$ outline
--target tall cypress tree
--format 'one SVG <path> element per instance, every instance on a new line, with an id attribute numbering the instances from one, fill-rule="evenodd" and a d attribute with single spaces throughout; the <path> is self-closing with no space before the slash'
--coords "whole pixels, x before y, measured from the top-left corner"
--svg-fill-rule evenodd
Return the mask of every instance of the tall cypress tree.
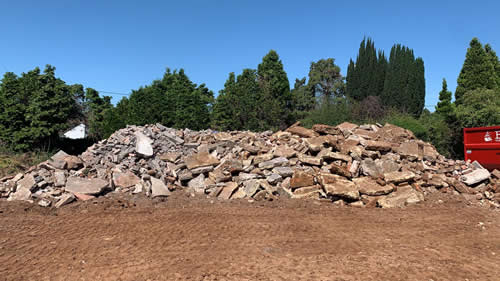
<path id="1" fill-rule="evenodd" d="M 477 38 L 473 38 L 467 51 L 465 60 L 457 81 L 457 85 L 455 93 L 455 101 L 458 105 L 462 102 L 462 98 L 465 92 L 481 88 L 488 89 L 494 89 L 496 86 L 496 73 L 493 65 L 485 50 Z"/>
<path id="2" fill-rule="evenodd" d="M 396 109 L 413 114 L 415 116 L 419 116 L 423 109 L 425 101 L 425 85 L 424 64 L 421 58 L 416 59 L 412 50 L 405 46 L 396 43 L 391 49 L 382 96 L 382 101 L 384 105 L 396 108 Z"/>
<path id="3" fill-rule="evenodd" d="M 369 95 L 376 96 L 381 96 L 384 88 L 385 81 L 388 62 L 383 51 L 379 51 L 378 53 L 377 64 L 377 68 L 374 77 L 376 77 L 374 83 L 376 83 L 376 87 L 373 93 Z"/>
<path id="4" fill-rule="evenodd" d="M 346 90 L 346 95 L 356 100 L 362 100 L 368 96 L 377 96 L 381 95 L 384 82 L 387 62 L 383 52 L 378 52 L 378 57 L 374 42 L 369 38 L 364 38 L 361 43 L 359 48 L 358 55 L 354 63 L 351 58 L 348 68 L 346 80 L 347 81 Z"/>
<path id="5" fill-rule="evenodd" d="M 283 128 L 291 123 L 291 98 L 289 82 L 287 75 L 283 68 L 283 65 L 276 51 L 271 50 L 263 59 L 259 65 L 257 70 L 260 92 L 259 98 L 260 96 L 258 111 L 257 115 L 259 119 L 261 129 Z"/>
<path id="6" fill-rule="evenodd" d="M 425 95 L 426 91 L 425 84 L 425 71 L 424 62 L 422 58 L 418 57 L 415 61 L 417 76 L 417 78 L 415 90 L 415 100 L 416 98 L 415 106 L 412 110 L 412 113 L 416 116 L 420 116 L 422 113 L 425 106 Z"/>
<path id="7" fill-rule="evenodd" d="M 355 64 L 351 57 L 347 70 L 346 83 L 346 95 L 352 98 L 356 99 L 356 92 L 359 84 Z"/>

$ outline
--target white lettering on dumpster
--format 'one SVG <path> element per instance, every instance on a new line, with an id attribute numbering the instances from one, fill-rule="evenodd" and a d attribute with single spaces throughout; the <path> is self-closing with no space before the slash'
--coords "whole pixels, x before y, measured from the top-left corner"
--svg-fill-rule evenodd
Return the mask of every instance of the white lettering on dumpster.
<path id="1" fill-rule="evenodd" d="M 492 140 L 491 135 L 490 137 L 490 133 L 491 132 L 487 131 L 484 137 L 484 141 L 487 142 L 491 142 Z"/>
<path id="2" fill-rule="evenodd" d="M 500 142 L 500 131 L 496 131 L 495 133 L 496 133 L 495 141 L 498 142 Z"/>

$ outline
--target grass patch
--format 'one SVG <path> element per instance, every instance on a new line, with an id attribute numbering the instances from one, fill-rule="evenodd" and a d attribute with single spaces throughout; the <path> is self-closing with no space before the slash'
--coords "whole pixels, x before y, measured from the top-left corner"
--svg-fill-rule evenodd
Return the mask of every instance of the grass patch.
<path id="1" fill-rule="evenodd" d="M 47 152 L 36 151 L 34 152 L 18 153 L 7 151 L 0 151 L 0 178 L 8 175 L 12 175 L 25 170 L 34 165 L 36 165 L 50 158 L 51 153 Z"/>

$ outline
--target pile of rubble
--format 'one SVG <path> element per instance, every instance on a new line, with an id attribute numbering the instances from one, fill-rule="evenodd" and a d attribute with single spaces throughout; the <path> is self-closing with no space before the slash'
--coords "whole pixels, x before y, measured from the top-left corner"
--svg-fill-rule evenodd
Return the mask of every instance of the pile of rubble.
<path id="1" fill-rule="evenodd" d="M 168 196 L 175 190 L 201 194 L 223 200 L 247 198 L 253 200 L 272 200 L 284 196 L 292 198 L 312 198 L 344 205 L 375 207 L 399 207 L 423 201 L 428 193 L 441 192 L 460 194 L 485 206 L 500 207 L 500 172 L 496 170 L 490 173 L 476 162 L 472 163 L 447 159 L 438 153 L 432 145 L 417 139 L 410 131 L 390 124 L 360 125 L 344 123 L 335 127 L 326 125 L 315 125 L 311 130 L 296 124 L 284 131 L 258 133 L 243 131 L 228 132 L 179 130 L 167 128 L 159 124 L 143 126 L 129 126 L 116 132 L 109 138 L 93 145 L 79 156 L 68 155 L 61 151 L 49 160 L 29 169 L 26 173 L 0 179 L 0 197 L 35 202 L 44 207 L 58 207 L 76 200 L 86 200 L 111 192 L 122 192 L 157 197 Z"/>

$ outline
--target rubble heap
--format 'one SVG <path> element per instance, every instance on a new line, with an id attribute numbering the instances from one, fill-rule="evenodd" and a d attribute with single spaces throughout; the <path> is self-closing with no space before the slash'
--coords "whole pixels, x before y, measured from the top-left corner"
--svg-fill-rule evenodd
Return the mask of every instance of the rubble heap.
<path id="1" fill-rule="evenodd" d="M 496 170 L 491 173 L 476 162 L 472 163 L 447 159 L 438 153 L 432 145 L 417 139 L 410 131 L 390 124 L 382 125 L 359 125 L 343 123 L 335 127 L 318 124 L 309 129 L 296 124 L 286 130 L 274 133 L 269 131 L 259 133 L 244 131 L 229 132 L 177 130 L 159 125 L 129 126 L 116 132 L 107 139 L 93 145 L 78 157 L 60 151 L 49 160 L 31 168 L 23 174 L 7 177 L 0 180 L 0 197 L 5 197 L 9 200 L 27 200 L 45 207 L 58 207 L 76 200 L 86 200 L 111 192 L 122 192 L 156 197 L 169 196 L 175 189 L 225 200 L 246 198 L 254 200 L 271 200 L 284 196 L 292 198 L 311 198 L 331 201 L 336 204 L 358 206 L 399 207 L 423 201 L 426 195 L 437 191 L 462 194 L 468 199 L 477 201 L 486 206 L 500 207 L 500 172 Z"/>

